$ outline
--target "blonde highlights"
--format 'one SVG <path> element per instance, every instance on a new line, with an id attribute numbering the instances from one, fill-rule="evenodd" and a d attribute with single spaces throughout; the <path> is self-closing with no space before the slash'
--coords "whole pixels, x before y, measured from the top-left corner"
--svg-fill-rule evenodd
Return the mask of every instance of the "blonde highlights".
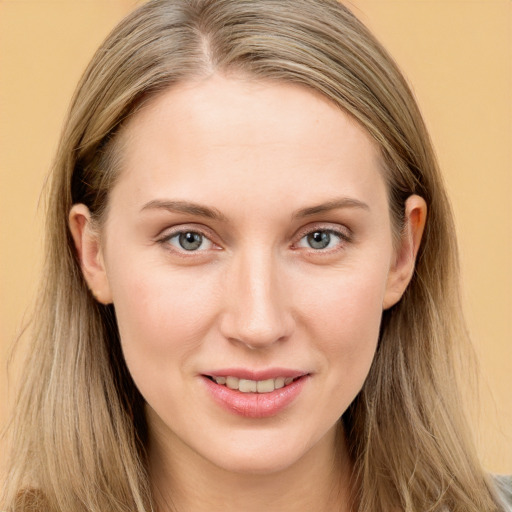
<path id="1" fill-rule="evenodd" d="M 47 242 L 44 278 L 32 326 L 32 347 L 26 363 L 24 378 L 10 430 L 11 460 L 2 505 L 10 511 L 36 510 L 78 512 L 141 512 L 153 509 L 145 450 L 146 432 L 142 400 L 123 361 L 113 307 L 97 304 L 84 282 L 67 224 L 71 205 L 84 202 L 99 220 L 108 208 L 108 198 L 122 164 L 122 150 L 117 141 L 124 122 L 153 97 L 170 86 L 217 72 L 299 84 L 321 94 L 357 120 L 379 145 L 388 186 L 391 214 L 399 233 L 406 197 L 416 193 L 426 199 L 429 214 L 414 276 L 402 300 L 383 315 L 379 347 L 364 388 L 341 419 L 356 470 L 353 486 L 354 509 L 363 512 L 399 510 L 408 512 L 427 511 L 477 512 L 498 510 L 491 485 L 478 462 L 462 409 L 456 370 L 459 354 L 471 353 L 459 299 L 457 252 L 452 216 L 428 133 L 409 87 L 390 56 L 350 11 L 334 0 L 151 0 L 121 22 L 98 50 L 80 82 L 72 102 L 56 156 L 47 195 Z"/>

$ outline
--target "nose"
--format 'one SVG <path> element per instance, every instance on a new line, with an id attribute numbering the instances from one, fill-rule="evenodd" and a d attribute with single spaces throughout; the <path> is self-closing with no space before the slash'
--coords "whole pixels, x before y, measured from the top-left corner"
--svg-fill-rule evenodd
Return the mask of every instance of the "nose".
<path id="1" fill-rule="evenodd" d="M 225 290 L 227 307 L 221 320 L 221 330 L 224 337 L 235 343 L 241 344 L 250 349 L 262 349 L 273 345 L 278 342 L 286 340 L 291 334 L 293 330 L 294 322 L 290 306 L 291 300 L 291 291 L 287 289 L 284 276 L 280 271 L 278 261 L 268 246 L 265 250 L 258 251 L 254 250 L 245 252 L 235 259 L 230 266 L 226 280 Z"/>

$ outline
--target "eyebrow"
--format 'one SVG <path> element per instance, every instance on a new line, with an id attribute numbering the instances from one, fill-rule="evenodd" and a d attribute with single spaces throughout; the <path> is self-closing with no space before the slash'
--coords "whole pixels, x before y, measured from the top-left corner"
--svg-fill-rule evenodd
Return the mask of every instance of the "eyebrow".
<path id="1" fill-rule="evenodd" d="M 197 203 L 187 201 L 175 200 L 152 200 L 144 205 L 141 209 L 141 212 L 146 210 L 157 209 L 162 209 L 170 212 L 191 214 L 192 215 L 222 221 L 227 221 L 227 217 L 216 208 L 204 206 Z"/>
<path id="2" fill-rule="evenodd" d="M 336 209 L 349 208 L 356 208 L 369 211 L 370 209 L 369 205 L 361 201 L 354 198 L 343 197 L 341 198 L 337 198 L 321 204 L 297 210 L 293 215 L 294 218 L 302 218 L 328 212 Z"/>
<path id="3" fill-rule="evenodd" d="M 148 201 L 141 209 L 141 211 L 156 209 L 162 209 L 170 212 L 191 214 L 192 215 L 211 219 L 226 222 L 228 219 L 220 210 L 193 202 L 177 200 L 157 200 Z M 352 198 L 342 197 L 317 205 L 297 210 L 292 214 L 292 218 L 303 218 L 331 211 L 336 209 L 349 208 L 357 208 L 370 211 L 370 207 L 365 203 L 359 200 Z"/>

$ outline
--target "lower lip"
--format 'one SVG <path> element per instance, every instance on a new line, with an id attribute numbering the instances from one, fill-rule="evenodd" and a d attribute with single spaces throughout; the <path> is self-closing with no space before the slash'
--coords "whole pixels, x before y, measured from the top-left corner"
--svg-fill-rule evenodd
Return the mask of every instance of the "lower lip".
<path id="1" fill-rule="evenodd" d="M 282 388 L 266 393 L 244 393 L 237 390 L 233 390 L 223 385 L 218 384 L 206 377 L 202 377 L 211 395 L 215 402 L 228 411 L 237 415 L 249 418 L 265 418 L 274 416 L 278 414 L 291 404 L 298 396 L 301 392 L 308 377 L 306 374 L 290 384 Z"/>

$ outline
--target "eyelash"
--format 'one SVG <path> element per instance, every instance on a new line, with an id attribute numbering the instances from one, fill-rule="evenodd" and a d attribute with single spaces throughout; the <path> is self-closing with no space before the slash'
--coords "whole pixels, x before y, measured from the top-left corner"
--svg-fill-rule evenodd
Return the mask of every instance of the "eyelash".
<path id="1" fill-rule="evenodd" d="M 220 247 L 212 241 L 213 236 L 202 229 L 194 226 L 189 228 L 181 229 L 166 234 L 157 240 L 157 242 L 165 246 L 172 246 L 171 251 L 174 253 L 184 257 L 193 257 L 210 249 L 202 250 L 186 250 L 185 248 L 172 244 L 172 239 L 177 239 L 179 244 L 179 237 L 183 235 L 192 234 L 202 236 L 201 245 L 203 245 L 205 241 L 213 247 Z"/>
<path id="2" fill-rule="evenodd" d="M 335 246 L 330 248 L 329 247 L 323 248 L 316 248 L 309 246 L 302 246 L 301 248 L 305 249 L 308 253 L 317 255 L 320 254 L 329 255 L 345 248 L 345 245 L 352 242 L 352 236 L 349 230 L 336 229 L 330 226 L 319 226 L 317 225 L 312 228 L 306 228 L 300 232 L 298 242 L 293 245 L 297 245 L 301 242 L 316 233 L 321 233 L 330 237 L 333 235 L 339 239 Z M 331 240 L 329 240 L 330 245 Z"/>
<path id="3" fill-rule="evenodd" d="M 318 255 L 323 254 L 331 254 L 343 249 L 346 243 L 352 243 L 352 236 L 349 230 L 335 229 L 331 227 L 318 225 L 311 228 L 305 228 L 298 233 L 298 241 L 294 243 L 294 250 L 303 249 L 309 253 Z M 218 251 L 221 248 L 211 240 L 212 235 L 207 233 L 201 228 L 192 227 L 190 228 L 180 229 L 164 236 L 158 239 L 157 242 L 163 245 L 172 246 L 172 252 L 184 257 L 193 257 L 216 247 Z M 331 248 L 314 248 L 310 246 L 299 246 L 299 242 L 316 233 L 321 233 L 325 235 L 338 237 L 339 241 Z M 201 250 L 188 250 L 170 242 L 176 238 L 179 245 L 179 237 L 188 234 L 199 235 L 201 238 L 201 246 L 206 242 L 212 247 Z M 329 238 L 329 245 L 331 241 Z"/>

